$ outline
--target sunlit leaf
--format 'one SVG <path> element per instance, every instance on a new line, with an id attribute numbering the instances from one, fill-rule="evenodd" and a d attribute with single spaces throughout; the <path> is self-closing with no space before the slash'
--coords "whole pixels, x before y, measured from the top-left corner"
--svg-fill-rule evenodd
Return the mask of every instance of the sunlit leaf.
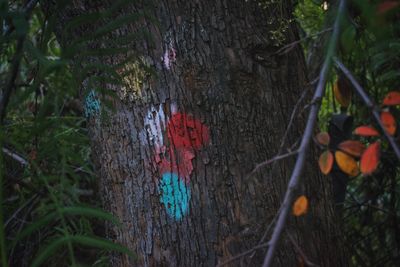
<path id="1" fill-rule="evenodd" d="M 383 101 L 383 105 L 389 106 L 396 105 L 400 105 L 400 92 L 395 91 L 391 91 L 393 92 L 389 92 L 384 98 Z"/>
<path id="2" fill-rule="evenodd" d="M 357 163 L 355 159 L 351 156 L 339 150 L 335 152 L 335 159 L 337 164 L 342 171 L 350 176 L 357 176 L 359 173 L 359 168 Z"/>
<path id="3" fill-rule="evenodd" d="M 384 111 L 382 111 L 380 117 L 381 121 L 385 129 L 390 135 L 394 135 L 396 131 L 396 121 L 392 114 L 390 112 Z"/>
<path id="4" fill-rule="evenodd" d="M 360 166 L 361 172 L 365 175 L 369 175 L 373 173 L 377 168 L 379 163 L 380 153 L 380 145 L 379 141 L 377 141 L 369 146 L 364 152 L 361 158 L 360 162 Z"/>
<path id="5" fill-rule="evenodd" d="M 302 195 L 303 196 L 298 197 L 294 203 L 293 206 L 293 214 L 296 216 L 300 216 L 307 213 L 308 207 L 308 200 L 306 196 Z"/>
<path id="6" fill-rule="evenodd" d="M 360 157 L 364 151 L 366 146 L 359 141 L 353 140 L 348 140 L 343 142 L 338 145 L 338 148 L 346 153 L 356 157 Z"/>
<path id="7" fill-rule="evenodd" d="M 341 106 L 347 108 L 350 104 L 352 96 L 352 92 L 351 87 L 347 79 L 340 75 L 334 85 L 334 96 Z"/>
<path id="8" fill-rule="evenodd" d="M 333 164 L 334 158 L 332 153 L 328 150 L 321 154 L 318 161 L 321 172 L 326 175 L 331 171 Z"/>
<path id="9" fill-rule="evenodd" d="M 354 134 L 361 136 L 367 136 L 365 137 L 372 136 L 379 136 L 379 132 L 374 128 L 371 126 L 359 126 L 354 130 Z"/>
<path id="10" fill-rule="evenodd" d="M 319 144 L 327 146 L 328 145 L 330 141 L 330 137 L 328 133 L 326 132 L 321 132 L 316 135 L 316 140 L 317 140 Z"/>

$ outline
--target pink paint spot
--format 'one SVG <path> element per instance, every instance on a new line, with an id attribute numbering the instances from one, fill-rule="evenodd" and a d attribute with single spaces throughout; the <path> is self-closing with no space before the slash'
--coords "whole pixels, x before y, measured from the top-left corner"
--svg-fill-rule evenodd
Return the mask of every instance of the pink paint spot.
<path id="1" fill-rule="evenodd" d="M 193 116 L 185 114 L 179 113 L 175 113 L 169 121 L 167 125 L 167 131 L 168 137 L 172 145 L 173 146 L 178 149 L 187 148 L 199 149 L 209 142 L 209 129 L 203 124 L 198 120 L 194 119 Z"/>
<path id="2" fill-rule="evenodd" d="M 176 61 L 176 50 L 172 47 L 168 47 L 170 48 L 167 48 L 163 56 L 163 59 L 164 65 L 166 68 L 166 69 L 170 70 L 172 63 Z"/>

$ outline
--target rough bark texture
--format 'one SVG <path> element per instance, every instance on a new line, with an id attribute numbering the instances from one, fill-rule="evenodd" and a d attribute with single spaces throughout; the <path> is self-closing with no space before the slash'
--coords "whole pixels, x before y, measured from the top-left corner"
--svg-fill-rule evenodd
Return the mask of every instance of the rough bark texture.
<path id="1" fill-rule="evenodd" d="M 296 26 L 290 22 L 292 3 L 288 1 L 261 6 L 255 1 L 214 0 L 210 1 L 170 1 L 156 0 L 149 11 L 160 23 L 159 27 L 145 18 L 137 24 L 120 28 L 108 36 L 109 40 L 144 29 L 148 30 L 153 42 L 144 40 L 128 43 L 145 64 L 156 72 L 150 76 L 138 62 L 128 62 L 121 71 L 129 71 L 125 86 L 103 86 L 109 90 L 114 90 L 118 96 L 112 99 L 113 110 L 101 104 L 101 114 L 107 113 L 107 119 L 96 111 L 100 102 L 89 98 L 87 108 L 90 133 L 104 206 L 122 221 L 123 227 L 119 229 L 110 227 L 109 232 L 111 238 L 129 247 L 139 256 L 136 262 L 124 256 L 113 255 L 112 266 L 213 266 L 256 245 L 277 212 L 292 169 L 293 158 L 263 169 L 253 177 L 246 177 L 256 164 L 276 155 L 289 122 L 292 110 L 307 86 L 304 60 L 300 46 L 281 56 L 273 54 L 281 46 L 297 39 Z M 318 174 L 315 156 L 311 155 L 304 178 L 305 185 L 300 192 L 309 196 L 311 209 L 306 216 L 290 219 L 288 230 L 310 261 L 325 266 L 345 266 L 346 262 L 338 228 L 335 223 L 329 181 Z M 61 27 L 77 15 L 107 8 L 106 1 L 74 1 L 73 5 L 58 14 L 59 36 L 62 40 Z M 284 236 L 277 254 L 275 266 L 296 266 L 298 258 L 296 250 L 289 240 Z M 284 152 L 299 140 L 304 123 L 303 117 L 299 115 L 294 122 L 284 146 Z M 254 264 L 259 267 L 266 249 L 257 251 L 254 257 L 233 262 L 228 266 Z M 142 10 L 143 4 L 133 4 L 116 12 L 115 17 Z M 128 55 L 117 55 L 95 59 L 111 65 L 119 63 Z M 285 39 L 277 40 L 271 37 L 283 29 Z M 94 29 L 77 28 L 74 33 L 78 36 Z M 94 45 L 105 46 L 99 41 Z"/>

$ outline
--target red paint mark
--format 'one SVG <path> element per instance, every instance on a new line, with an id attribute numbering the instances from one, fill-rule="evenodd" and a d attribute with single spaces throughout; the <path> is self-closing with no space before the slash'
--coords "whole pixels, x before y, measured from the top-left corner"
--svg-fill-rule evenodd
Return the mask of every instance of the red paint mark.
<path id="1" fill-rule="evenodd" d="M 184 179 L 185 183 L 188 183 L 190 179 L 190 174 L 192 173 L 193 169 L 192 159 L 195 157 L 195 154 L 191 151 L 187 149 L 183 149 L 175 150 L 170 148 L 165 155 L 166 157 L 160 162 L 158 167 L 160 173 L 164 173 L 168 172 L 172 173 L 176 173 L 179 177 Z"/>
<path id="2" fill-rule="evenodd" d="M 185 114 L 179 113 L 175 113 L 172 117 L 168 123 L 167 128 L 168 137 L 172 145 L 177 149 L 188 148 L 192 148 L 197 150 L 201 148 L 205 144 L 209 142 L 209 129 L 203 124 L 198 120 L 194 119 L 193 116 Z"/>
<path id="3" fill-rule="evenodd" d="M 201 148 L 209 142 L 209 129 L 198 120 L 194 119 L 193 116 L 181 113 L 175 113 L 169 121 L 168 121 L 166 130 L 169 142 L 169 146 L 168 148 L 164 146 L 155 148 L 160 153 L 156 153 L 155 161 L 157 165 L 158 169 L 161 174 L 166 173 L 175 173 L 188 184 L 190 180 L 190 176 L 193 171 L 193 166 L 192 161 L 195 156 L 195 151 Z"/>

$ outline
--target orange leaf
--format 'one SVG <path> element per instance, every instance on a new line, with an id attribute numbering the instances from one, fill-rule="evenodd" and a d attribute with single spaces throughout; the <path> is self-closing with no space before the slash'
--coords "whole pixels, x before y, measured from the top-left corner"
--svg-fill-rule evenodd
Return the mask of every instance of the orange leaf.
<path id="1" fill-rule="evenodd" d="M 321 172 L 326 175 L 331 171 L 333 164 L 334 158 L 332 153 L 328 150 L 325 150 L 320 156 L 318 161 Z"/>
<path id="2" fill-rule="evenodd" d="M 330 137 L 328 133 L 326 132 L 321 132 L 316 135 L 316 140 L 317 140 L 319 144 L 327 146 L 328 145 L 330 141 Z"/>
<path id="3" fill-rule="evenodd" d="M 381 121 L 385 129 L 390 135 L 394 135 L 396 131 L 396 127 L 397 127 L 395 118 L 393 116 L 390 112 L 386 111 L 382 111 L 380 117 Z"/>
<path id="4" fill-rule="evenodd" d="M 363 144 L 359 141 L 352 140 L 348 140 L 339 144 L 338 148 L 343 151 L 351 155 L 356 157 L 360 157 L 365 149 L 365 145 Z"/>
<path id="5" fill-rule="evenodd" d="M 364 152 L 361 158 L 360 165 L 361 172 L 365 175 L 369 175 L 373 173 L 376 169 L 378 165 L 380 156 L 380 145 L 379 141 L 377 141 L 369 146 Z"/>
<path id="6" fill-rule="evenodd" d="M 400 92 L 394 91 L 392 91 L 387 94 L 383 100 L 383 105 L 389 106 L 396 105 L 400 105 Z"/>
<path id="7" fill-rule="evenodd" d="M 362 136 L 379 136 L 379 132 L 374 128 L 370 126 L 359 126 L 354 130 L 354 134 Z"/>
<path id="8" fill-rule="evenodd" d="M 356 160 L 352 157 L 343 152 L 338 150 L 338 151 L 335 152 L 335 156 L 336 162 L 340 169 L 344 172 L 350 176 L 357 176 L 359 173 L 359 169 Z"/>
<path id="9" fill-rule="evenodd" d="M 340 75 L 334 85 L 334 95 L 336 99 L 340 104 L 343 107 L 347 108 L 350 104 L 352 95 L 351 87 L 347 79 Z"/>
<path id="10" fill-rule="evenodd" d="M 296 216 L 300 216 L 306 213 L 307 213 L 308 207 L 308 200 L 306 196 L 302 195 L 303 196 L 298 197 L 294 203 L 293 206 L 293 214 Z"/>

